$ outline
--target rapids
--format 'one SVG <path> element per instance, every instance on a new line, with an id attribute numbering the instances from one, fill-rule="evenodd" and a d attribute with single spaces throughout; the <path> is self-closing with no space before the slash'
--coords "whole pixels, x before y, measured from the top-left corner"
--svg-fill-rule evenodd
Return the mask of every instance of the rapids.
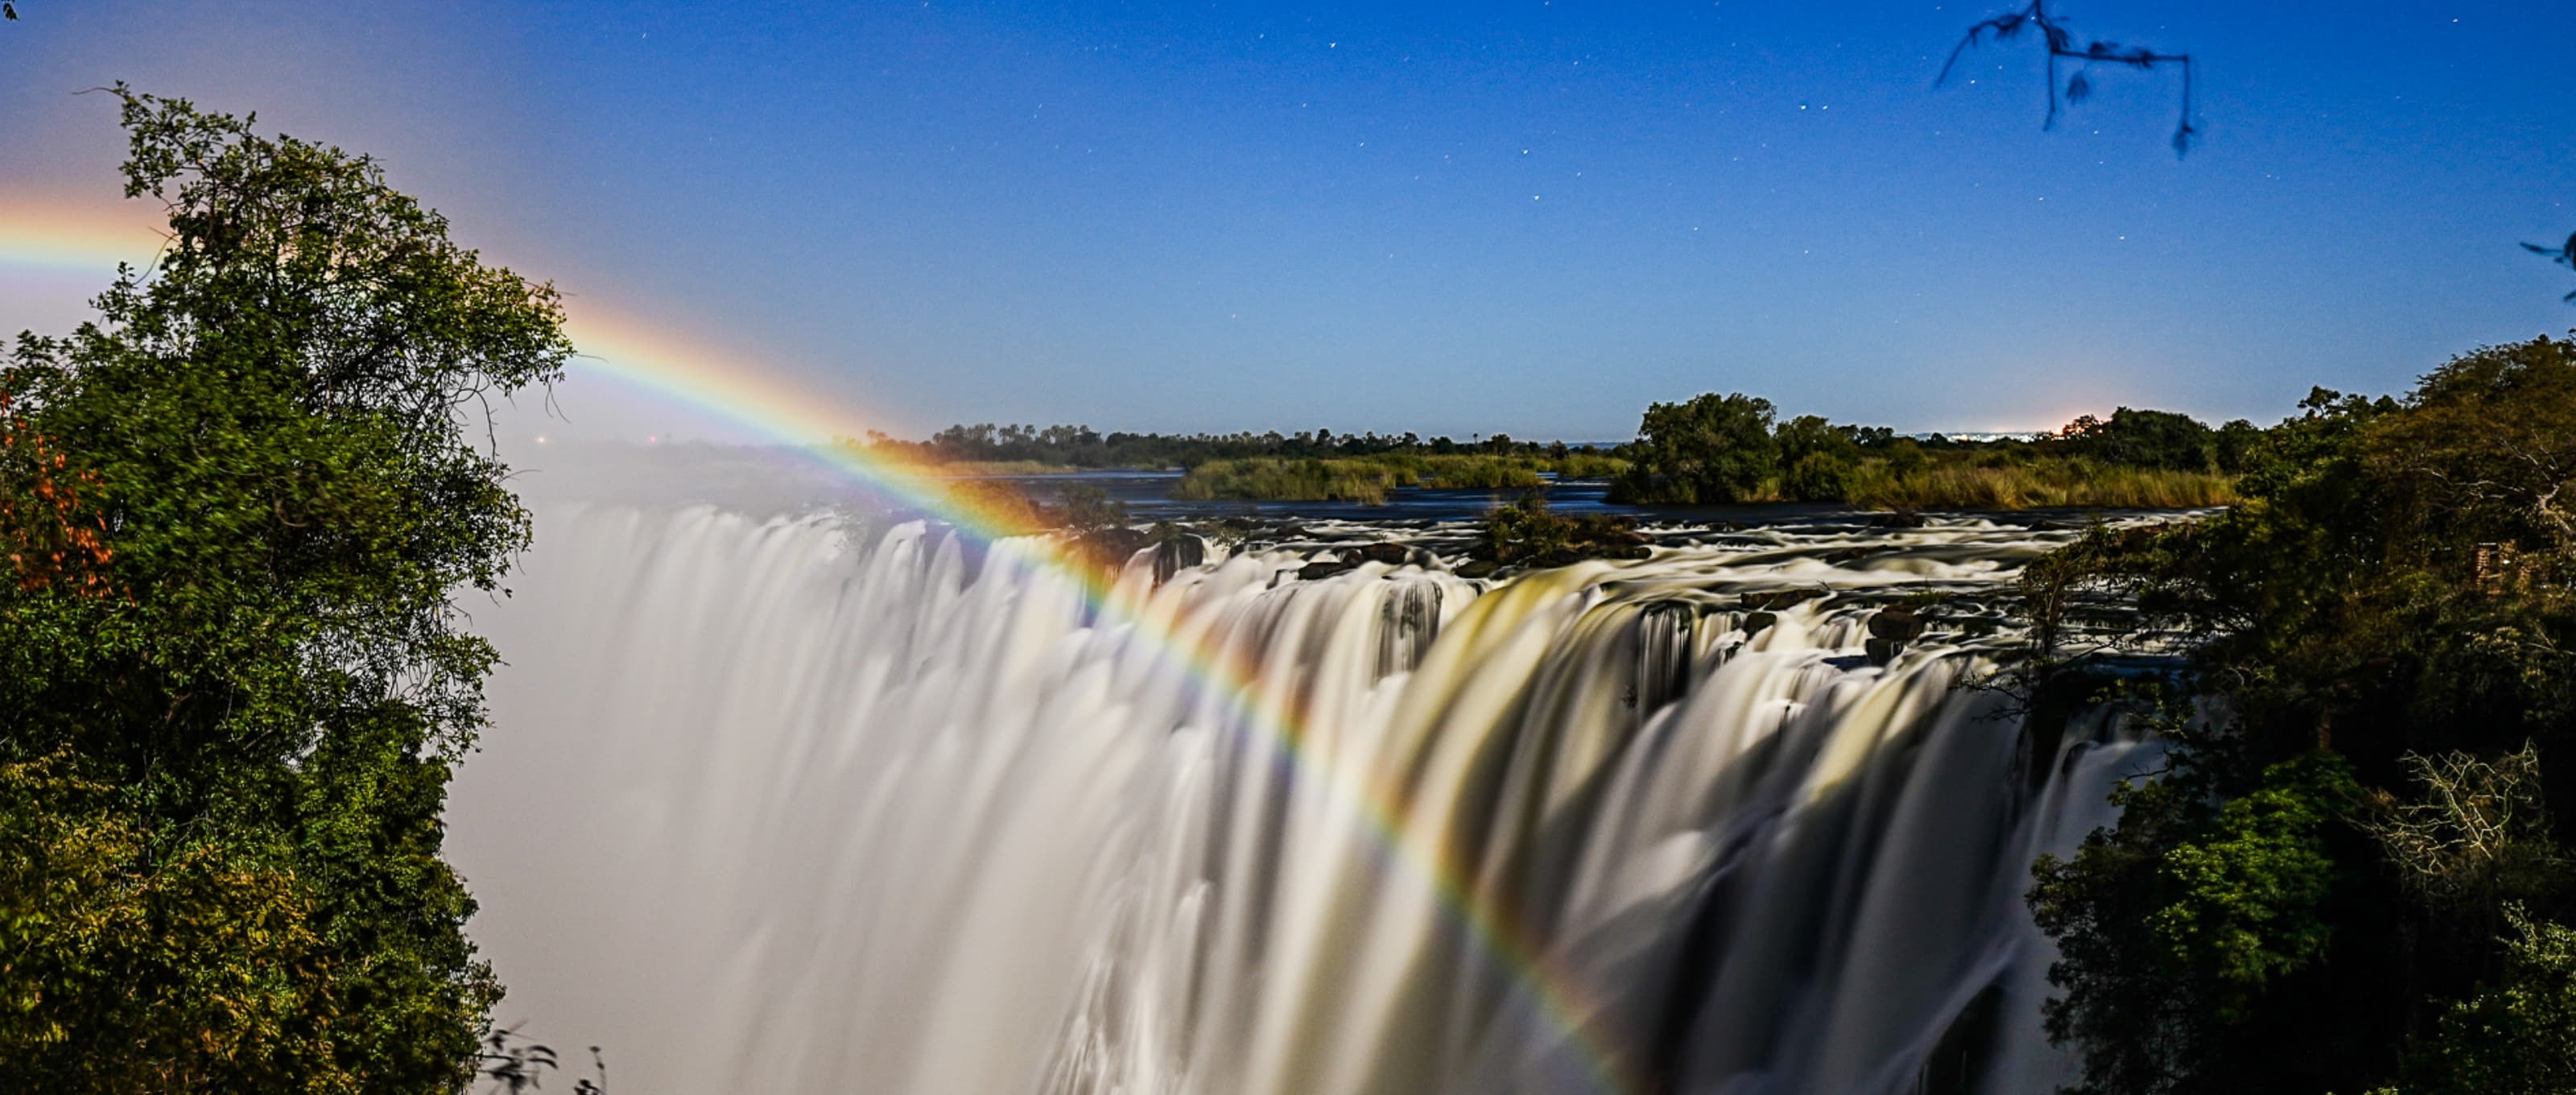
<path id="1" fill-rule="evenodd" d="M 2050 949 L 2021 904 L 2030 862 L 2109 821 L 2112 782 L 2153 764 L 2154 747 L 2099 716 L 2060 733 L 2028 733 L 1993 691 L 1965 687 L 2009 641 L 1962 609 L 2064 534 L 1958 519 L 1910 530 L 1798 527 L 1727 533 L 1630 563 L 1590 563 L 1494 582 L 1381 563 L 1301 582 L 1299 550 L 1223 550 L 1157 584 L 1149 553 L 1129 566 L 1104 611 L 1031 540 L 970 549 L 920 521 L 867 530 L 827 517 L 756 519 L 714 508 L 546 505 L 515 596 L 474 611 L 509 663 L 490 685 L 495 724 L 454 790 L 449 847 L 483 904 L 474 929 L 512 993 L 498 1015 L 559 1048 L 602 1044 L 618 1093 L 1352 1095 L 1367 1093 L 2048 1091 L 2068 1066 L 2036 1029 Z M 1930 632 L 1883 666 L 1862 655 L 1869 615 L 1895 597 L 1949 593 Z M 1820 592 L 1754 620 L 1747 594 Z"/>

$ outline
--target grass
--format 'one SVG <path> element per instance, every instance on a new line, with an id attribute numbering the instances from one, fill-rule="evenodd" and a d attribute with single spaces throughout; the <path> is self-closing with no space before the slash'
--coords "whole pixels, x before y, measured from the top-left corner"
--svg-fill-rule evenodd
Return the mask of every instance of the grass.
<path id="1" fill-rule="evenodd" d="M 1352 501 L 1371 505 L 1384 504 L 1388 490 L 1414 486 L 1457 489 L 1530 490 L 1545 486 L 1544 472 L 1554 471 L 1563 478 L 1594 478 L 1626 467 L 1623 460 L 1578 453 L 1561 461 L 1529 456 L 1384 454 L 1362 457 L 1293 459 L 1256 458 L 1207 461 L 1189 470 L 1173 491 L 1173 497 L 1186 500 L 1231 499 L 1266 501 Z"/>
<path id="2" fill-rule="evenodd" d="M 1600 480 L 1613 478 L 1625 472 L 1629 466 L 1629 461 L 1616 457 L 1587 452 L 1575 452 L 1556 462 L 1555 470 L 1560 479 Z"/>
<path id="3" fill-rule="evenodd" d="M 1397 484 L 1398 471 L 1382 464 L 1355 460 L 1257 458 L 1207 461 L 1189 470 L 1172 490 L 1173 497 L 1185 500 L 1230 499 L 1358 502 L 1369 505 L 1384 505 L 1388 489 Z"/>
<path id="4" fill-rule="evenodd" d="M 2090 508 L 2189 508 L 2228 505 L 2236 500 L 2231 477 L 2212 473 L 2155 470 L 2099 465 L 2089 461 L 2064 460 L 2005 466 L 1938 465 L 1896 473 L 1882 461 L 1868 461 L 1852 475 L 1845 493 L 1849 503 L 1876 508 L 2002 510 L 2055 507 Z"/>
<path id="5" fill-rule="evenodd" d="M 935 478 L 961 478 L 1068 474 L 1081 470 L 1074 466 L 1029 460 L 1013 461 L 954 461 L 930 466 L 927 470 Z"/>

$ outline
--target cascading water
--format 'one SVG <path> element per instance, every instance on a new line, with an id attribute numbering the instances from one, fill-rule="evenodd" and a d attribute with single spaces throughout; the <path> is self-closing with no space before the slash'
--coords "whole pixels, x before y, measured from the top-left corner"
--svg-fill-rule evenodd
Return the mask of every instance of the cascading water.
<path id="1" fill-rule="evenodd" d="M 2110 820 L 2105 792 L 2155 749 L 2099 719 L 2063 734 L 2028 734 L 1993 692 L 1960 687 L 2006 639 L 1929 635 L 1882 666 L 1861 654 L 1869 613 L 1901 594 L 1987 590 L 2054 538 L 1985 522 L 1737 533 L 1633 563 L 1576 565 L 1495 584 L 1380 563 L 1301 582 L 1293 551 L 1211 552 L 1205 566 L 1130 566 L 1102 611 L 1035 541 L 1003 541 L 979 559 L 921 522 L 858 536 L 831 519 L 756 520 L 716 510 L 547 506 L 517 597 L 479 613 L 511 664 L 492 684 L 496 727 L 456 789 L 451 847 L 485 904 L 476 929 L 514 993 L 500 1011 L 558 1044 L 604 1043 L 621 1092 L 1303 1095 L 1500 1092 L 1755 1093 L 2048 1090 L 2066 1064 L 2036 1031 L 2049 951 L 2021 904 L 2030 862 Z M 1821 594 L 1756 613 L 1791 589 Z"/>

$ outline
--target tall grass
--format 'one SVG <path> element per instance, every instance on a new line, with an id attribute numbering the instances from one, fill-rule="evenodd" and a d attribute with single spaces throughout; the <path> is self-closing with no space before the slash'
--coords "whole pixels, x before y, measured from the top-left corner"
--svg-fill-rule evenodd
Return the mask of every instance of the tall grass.
<path id="1" fill-rule="evenodd" d="M 1377 463 L 1354 460 L 1252 458 L 1208 461 L 1190 469 L 1174 487 L 1171 496 L 1185 500 L 1232 499 L 1279 501 L 1348 501 L 1371 505 L 1384 504 L 1388 488 L 1412 481 L 1411 474 Z"/>
<path id="2" fill-rule="evenodd" d="M 1256 458 L 1207 461 L 1189 470 L 1174 488 L 1173 497 L 1186 500 L 1231 499 L 1270 501 L 1353 501 L 1374 505 L 1384 503 L 1387 491 L 1398 487 L 1417 486 L 1471 489 L 1537 489 L 1546 483 L 1539 471 L 1543 461 L 1507 456 L 1386 454 L 1363 457 L 1291 459 Z"/>
<path id="3" fill-rule="evenodd" d="M 2101 508 L 2183 508 L 2227 505 L 2235 501 L 2232 478 L 2220 474 L 2110 466 L 2082 460 L 2061 460 L 1999 467 L 1947 464 L 1895 472 L 1883 461 L 1867 461 L 1847 480 L 1846 500 L 1857 505 L 1882 508 L 2002 510 L 2054 507 Z"/>
<path id="4" fill-rule="evenodd" d="M 1419 465 L 1414 471 L 1417 482 L 1426 486 L 1475 489 L 1533 489 L 1543 485 L 1544 481 L 1532 461 L 1518 458 L 1484 455 L 1447 455 L 1415 458 Z"/>
<path id="5" fill-rule="evenodd" d="M 1555 471 L 1560 479 L 1610 479 L 1624 473 L 1631 464 L 1626 459 L 1590 452 L 1574 452 L 1555 462 Z"/>
<path id="6" fill-rule="evenodd" d="M 1066 474 L 1079 471 L 1075 466 L 1030 460 L 1012 461 L 951 461 L 928 466 L 924 473 L 935 478 L 962 478 Z"/>

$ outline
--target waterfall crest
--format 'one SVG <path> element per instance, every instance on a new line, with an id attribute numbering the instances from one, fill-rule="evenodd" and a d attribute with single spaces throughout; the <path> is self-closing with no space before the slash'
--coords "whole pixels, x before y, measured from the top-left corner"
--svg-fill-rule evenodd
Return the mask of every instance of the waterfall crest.
<path id="1" fill-rule="evenodd" d="M 2008 638 L 1932 633 L 1881 664 L 1862 653 L 1870 614 L 1899 595 L 1987 590 L 2062 536 L 1966 520 L 1914 530 L 1759 529 L 1627 564 L 1583 564 L 1497 583 L 1381 563 L 1301 582 L 1297 552 L 1209 550 L 1205 565 L 1157 570 L 1140 554 L 1101 609 L 1030 540 L 973 551 L 919 521 L 867 533 L 827 518 L 757 520 L 721 511 L 546 505 L 518 596 L 478 613 L 511 665 L 492 682 L 496 728 L 457 786 L 450 846 L 484 904 L 477 931 L 513 993 L 499 1011 L 562 1044 L 605 1044 L 622 1091 L 1293 1095 L 1499 1092 L 1758 1093 L 2048 1090 L 2066 1064 L 2036 1031 L 2049 950 L 2021 905 L 2031 860 L 2109 821 L 2106 790 L 2155 750 L 2102 718 L 2041 739 L 1970 680 Z"/>

